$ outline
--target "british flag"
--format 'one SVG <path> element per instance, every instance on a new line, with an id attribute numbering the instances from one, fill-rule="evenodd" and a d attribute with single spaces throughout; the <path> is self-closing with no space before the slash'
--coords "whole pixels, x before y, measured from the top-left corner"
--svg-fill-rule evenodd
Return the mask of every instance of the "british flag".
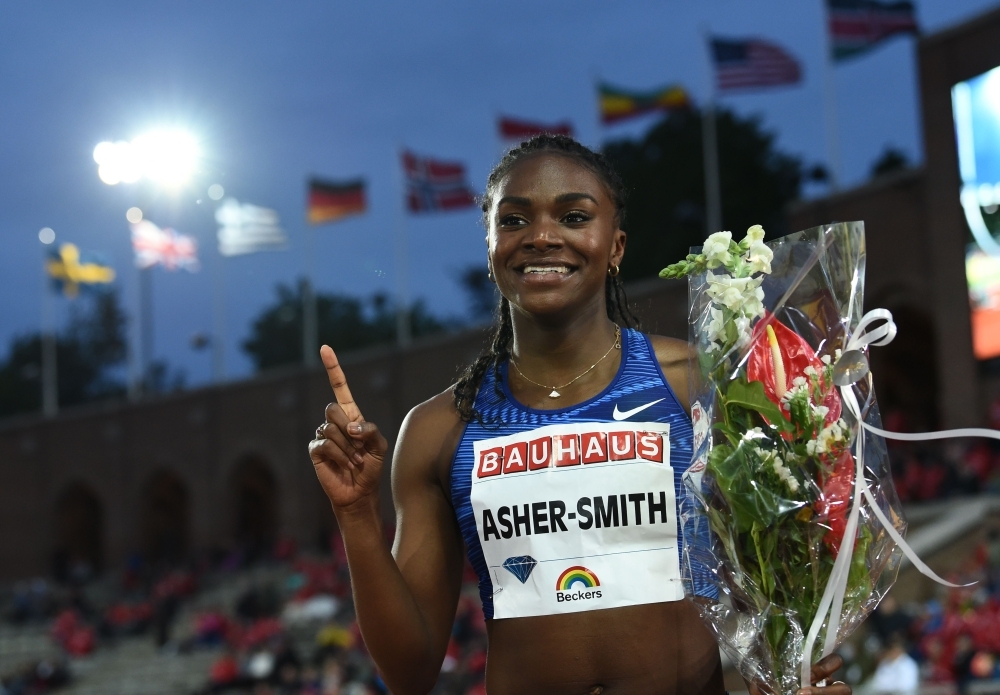
<path id="1" fill-rule="evenodd" d="M 197 242 L 193 237 L 181 234 L 170 228 L 162 229 L 148 220 L 142 220 L 131 225 L 131 238 L 137 267 L 145 269 L 159 264 L 172 271 L 181 268 L 195 273 L 199 268 L 199 262 L 197 256 Z"/>
<path id="2" fill-rule="evenodd" d="M 467 181 L 465 165 L 459 162 L 448 162 L 420 156 L 405 150 L 402 155 L 402 163 L 406 181 L 406 204 L 409 211 L 414 213 L 436 211 L 443 211 L 474 207 L 476 203 L 476 197 Z"/>

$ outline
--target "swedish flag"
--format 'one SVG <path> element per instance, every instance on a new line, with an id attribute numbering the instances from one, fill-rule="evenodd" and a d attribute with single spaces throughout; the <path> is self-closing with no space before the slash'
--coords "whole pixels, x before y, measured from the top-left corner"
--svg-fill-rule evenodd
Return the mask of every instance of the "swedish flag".
<path id="1" fill-rule="evenodd" d="M 45 270 L 56 286 L 66 297 L 75 298 L 79 293 L 81 285 L 85 286 L 110 284 L 115 278 L 115 271 L 109 264 L 93 254 L 82 255 L 78 247 L 70 243 L 65 243 L 57 250 L 51 251 L 45 265 Z"/>

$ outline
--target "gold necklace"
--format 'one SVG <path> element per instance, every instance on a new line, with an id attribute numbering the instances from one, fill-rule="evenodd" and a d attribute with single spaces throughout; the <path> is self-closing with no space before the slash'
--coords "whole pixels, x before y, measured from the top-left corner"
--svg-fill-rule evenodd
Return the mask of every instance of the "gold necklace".
<path id="1" fill-rule="evenodd" d="M 547 397 L 554 398 L 558 398 L 562 395 L 559 390 L 572 384 L 593 370 L 615 349 L 621 349 L 621 332 L 620 327 L 616 325 L 615 340 L 613 344 L 604 355 L 586 370 L 571 380 L 560 386 L 549 386 L 535 381 L 525 376 L 519 368 L 514 360 L 510 358 L 510 362 L 519 375 L 525 380 L 537 386 L 551 390 Z"/>

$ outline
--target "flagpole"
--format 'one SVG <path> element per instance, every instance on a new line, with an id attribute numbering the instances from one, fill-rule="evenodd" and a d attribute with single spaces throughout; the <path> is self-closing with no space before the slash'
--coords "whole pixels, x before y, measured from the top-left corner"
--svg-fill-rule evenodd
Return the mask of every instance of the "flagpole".
<path id="1" fill-rule="evenodd" d="M 702 112 L 702 133 L 704 180 L 706 203 L 706 237 L 722 229 L 722 214 L 721 191 L 715 100 L 714 75 L 715 69 L 711 51 L 711 37 L 707 25 L 702 25 L 702 32 L 709 59 L 708 66 L 707 97 Z"/>
<path id="2" fill-rule="evenodd" d="M 820 45 L 822 49 L 823 73 L 823 92 L 824 120 L 830 188 L 832 192 L 836 192 L 839 188 L 841 176 L 841 168 L 838 121 L 836 103 L 836 92 L 832 64 L 832 54 L 829 33 L 829 15 L 827 5 L 827 0 L 820 0 L 822 19 Z"/>
<path id="3" fill-rule="evenodd" d="M 602 83 L 600 74 L 597 69 L 592 67 L 591 74 L 591 80 L 593 88 L 597 95 L 597 107 L 595 111 L 596 121 L 596 129 L 597 137 L 596 148 L 601 149 L 606 131 L 603 116 L 601 94 L 601 85 Z"/>
<path id="4" fill-rule="evenodd" d="M 142 316 L 140 283 L 141 269 L 136 267 L 136 273 L 130 285 L 130 302 L 134 308 L 133 320 L 129 322 L 129 341 L 127 342 L 128 378 L 127 396 L 129 401 L 135 402 L 141 397 L 141 334 Z"/>
<path id="5" fill-rule="evenodd" d="M 149 381 L 151 367 L 153 360 L 153 347 L 154 333 L 152 303 L 152 276 L 153 266 L 139 269 L 139 284 L 140 352 L 141 356 L 140 367 L 140 382 L 142 392 L 148 395 L 151 385 Z"/>
<path id="6" fill-rule="evenodd" d="M 308 368 L 318 365 L 318 323 L 316 298 L 311 279 L 314 273 L 315 241 L 315 228 L 307 223 L 306 240 L 306 272 L 302 287 L 303 317 L 303 362 Z"/>
<path id="7" fill-rule="evenodd" d="M 398 196 L 395 207 L 396 211 L 395 238 L 395 265 L 397 305 L 396 310 L 396 327 L 397 347 L 404 348 L 410 345 L 412 338 L 412 329 L 409 308 L 408 245 L 405 207 L 406 191 L 401 168 L 402 162 L 401 154 L 397 166 L 399 184 L 397 188 Z"/>
<path id="8" fill-rule="evenodd" d="M 220 252 L 213 277 L 214 305 L 214 337 L 212 341 L 212 377 L 213 383 L 221 383 L 225 378 L 225 340 L 226 336 L 225 297 L 225 266 L 226 258 Z"/>
<path id="9" fill-rule="evenodd" d="M 42 314 L 41 318 L 42 330 L 41 338 L 42 364 L 41 374 L 42 384 L 42 396 L 43 414 L 47 417 L 54 417 L 58 412 L 58 383 L 57 360 L 57 344 L 54 333 L 54 307 L 48 280 L 48 275 L 45 265 L 45 256 L 43 256 L 42 291 Z"/>

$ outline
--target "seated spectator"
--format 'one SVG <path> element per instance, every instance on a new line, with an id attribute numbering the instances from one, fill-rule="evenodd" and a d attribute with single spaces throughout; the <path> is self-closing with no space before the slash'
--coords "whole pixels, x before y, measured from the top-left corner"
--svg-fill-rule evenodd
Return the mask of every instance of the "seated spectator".
<path id="1" fill-rule="evenodd" d="M 906 643 L 902 635 L 895 633 L 890 638 L 888 647 L 883 654 L 873 677 L 870 692 L 882 694 L 905 695 L 917 695 L 919 687 L 919 669 L 917 663 L 906 651 Z"/>

